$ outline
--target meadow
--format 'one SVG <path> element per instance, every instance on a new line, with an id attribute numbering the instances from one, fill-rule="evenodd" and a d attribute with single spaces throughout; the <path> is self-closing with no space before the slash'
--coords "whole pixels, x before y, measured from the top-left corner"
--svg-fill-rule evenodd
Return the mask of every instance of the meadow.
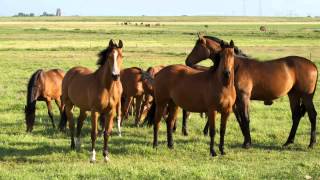
<path id="1" fill-rule="evenodd" d="M 206 121 L 197 114 L 193 114 L 189 120 L 189 136 L 185 137 L 181 132 L 181 114 L 179 115 L 177 131 L 174 135 L 175 149 L 169 150 L 166 145 L 166 125 L 162 123 L 159 136 L 159 146 L 156 150 L 152 148 L 153 129 L 146 127 L 134 128 L 132 118 L 124 124 L 122 137 L 118 137 L 116 133 L 110 139 L 110 163 L 104 163 L 102 153 L 102 137 L 97 140 L 97 163 L 90 164 L 89 159 L 91 143 L 90 134 L 91 125 L 89 119 L 85 122 L 82 134 L 82 149 L 78 152 L 70 150 L 70 140 L 69 135 L 52 128 L 44 102 L 39 102 L 37 106 L 36 123 L 32 133 L 25 133 L 24 107 L 26 102 L 26 85 L 31 74 L 38 69 L 60 68 L 66 71 L 72 67 L 79 65 L 96 69 L 97 53 L 106 47 L 111 38 L 124 41 L 124 59 L 123 68 L 136 66 L 145 69 L 154 65 L 184 64 L 187 55 L 192 49 L 197 38 L 196 33 L 201 32 L 229 41 L 233 39 L 237 45 L 249 56 L 264 60 L 291 55 L 302 56 L 311 59 L 320 68 L 320 18 L 256 17 L 146 17 L 42 17 L 26 18 L 0 17 L 0 179 L 165 179 L 303 179 L 310 175 L 313 179 L 320 179 L 320 147 L 318 143 L 313 149 L 307 148 L 310 137 L 310 125 L 307 114 L 301 121 L 295 139 L 295 143 L 286 148 L 281 147 L 288 137 L 291 126 L 291 113 L 289 109 L 289 102 L 286 96 L 276 100 L 272 106 L 265 106 L 262 102 L 252 101 L 250 108 L 253 147 L 249 149 L 241 148 L 243 140 L 239 127 L 233 114 L 229 119 L 225 139 L 226 156 L 209 157 L 209 137 L 203 136 L 202 131 Z M 316 110 L 320 113 L 319 83 L 314 99 Z M 55 123 L 59 122 L 58 108 L 54 105 Z M 266 26 L 267 32 L 259 32 L 260 25 Z M 207 61 L 200 64 L 210 66 L 211 62 Z M 219 133 L 217 133 L 216 144 L 218 143 Z M 147 28 L 145 24 L 152 24 Z M 216 123 L 220 124 L 219 117 Z M 123 24 L 130 21 L 128 25 Z"/>

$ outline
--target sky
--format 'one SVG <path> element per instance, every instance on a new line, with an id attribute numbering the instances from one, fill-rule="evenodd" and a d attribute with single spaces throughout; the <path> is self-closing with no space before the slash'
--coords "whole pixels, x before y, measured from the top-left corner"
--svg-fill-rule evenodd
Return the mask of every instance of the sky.
<path id="1" fill-rule="evenodd" d="M 109 1 L 111 0 L 0 0 L 0 16 L 11 16 L 19 12 L 30 13 L 35 13 L 35 15 L 40 15 L 45 11 L 49 13 L 55 13 L 57 8 L 61 8 L 62 12 L 62 15 L 69 16 L 75 15 L 86 16 L 139 16 L 143 15 L 152 16 L 169 16 L 192 15 L 210 15 L 233 16 L 287 16 L 320 16 L 320 0 L 115 0 Z"/>

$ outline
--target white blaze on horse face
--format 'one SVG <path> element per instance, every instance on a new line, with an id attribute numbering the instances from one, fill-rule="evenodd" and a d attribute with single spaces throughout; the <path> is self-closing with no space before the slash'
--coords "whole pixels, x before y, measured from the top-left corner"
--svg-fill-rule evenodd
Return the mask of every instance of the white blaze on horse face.
<path id="1" fill-rule="evenodd" d="M 118 51 L 114 51 L 113 58 L 113 64 L 112 71 L 112 75 L 119 75 L 120 73 L 120 71 L 118 67 L 118 60 L 117 62 L 118 55 Z"/>

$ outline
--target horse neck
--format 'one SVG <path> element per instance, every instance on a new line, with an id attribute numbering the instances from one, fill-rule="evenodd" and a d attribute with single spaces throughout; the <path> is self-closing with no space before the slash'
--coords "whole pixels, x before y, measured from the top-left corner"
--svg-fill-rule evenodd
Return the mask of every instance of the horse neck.
<path id="1" fill-rule="evenodd" d="M 112 85 L 114 82 L 112 79 L 112 74 L 108 67 L 107 61 L 105 64 L 99 67 L 99 70 L 98 68 L 96 75 L 95 73 L 97 80 L 98 78 L 98 80 L 100 84 L 101 82 L 102 88 L 107 89 L 111 89 Z"/>
<path id="2" fill-rule="evenodd" d="M 32 75 L 28 83 L 27 98 L 27 106 L 35 104 L 34 102 L 36 101 L 40 93 L 39 92 L 40 88 L 39 79 L 43 70 L 38 70 Z"/>

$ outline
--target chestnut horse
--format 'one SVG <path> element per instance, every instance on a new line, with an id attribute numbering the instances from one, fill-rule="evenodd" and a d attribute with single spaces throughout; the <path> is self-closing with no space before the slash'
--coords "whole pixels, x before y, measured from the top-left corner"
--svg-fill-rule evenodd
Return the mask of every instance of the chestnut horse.
<path id="1" fill-rule="evenodd" d="M 240 56 L 235 56 L 235 69 L 237 69 L 235 76 L 235 85 L 237 93 L 237 98 L 234 111 L 244 136 L 244 140 L 243 147 L 247 148 L 251 146 L 251 140 L 249 124 L 249 109 L 250 99 L 263 101 L 267 105 L 271 105 L 272 101 L 287 94 L 289 96 L 290 106 L 292 114 L 292 122 L 293 122 L 289 136 L 284 146 L 286 146 L 294 142 L 295 134 L 301 118 L 307 111 L 311 125 L 310 142 L 309 147 L 311 148 L 316 142 L 316 119 L 317 113 L 314 106 L 313 99 L 317 84 L 318 72 L 316 65 L 309 60 L 302 57 L 294 56 L 290 56 L 263 62 L 251 58 Z M 210 58 L 217 65 L 220 60 L 219 52 L 223 49 L 220 46 L 221 40 L 217 38 L 208 36 L 203 37 L 199 37 L 192 51 L 187 57 L 186 62 L 187 66 L 192 66 L 197 63 L 208 58 Z"/>
<path id="2" fill-rule="evenodd" d="M 25 117 L 27 129 L 25 130 L 30 133 L 33 129 L 34 121 L 35 121 L 36 101 L 45 101 L 47 106 L 49 116 L 51 120 L 53 128 L 55 128 L 55 125 L 52 111 L 51 100 L 55 100 L 61 114 L 61 100 L 60 102 L 61 90 L 62 80 L 65 74 L 62 70 L 58 69 L 54 69 L 46 71 L 40 69 L 33 73 L 28 83 L 27 98 L 27 104 L 25 107 Z"/>
<path id="3" fill-rule="evenodd" d="M 234 84 L 234 45 L 232 40 L 229 45 L 224 45 L 223 50 L 220 52 L 221 60 L 217 69 L 212 68 L 206 71 L 199 71 L 183 65 L 173 65 L 165 67 L 156 75 L 154 85 L 155 106 L 154 127 L 154 137 L 153 146 L 157 148 L 158 142 L 158 133 L 160 122 L 163 112 L 167 105 L 169 106 L 169 114 L 166 120 L 167 126 L 167 139 L 169 148 L 173 148 L 173 143 L 172 132 L 174 124 L 176 120 L 178 107 L 179 106 L 188 111 L 195 112 L 207 112 L 210 126 L 210 152 L 212 156 L 217 156 L 214 147 L 215 125 L 216 112 L 221 112 L 220 141 L 219 149 L 222 155 L 224 153 L 224 138 L 226 127 L 227 119 L 232 110 L 233 104 L 235 103 L 236 95 Z"/>
<path id="4" fill-rule="evenodd" d="M 109 161 L 108 152 L 108 140 L 113 128 L 113 120 L 116 114 L 119 116 L 117 117 L 118 123 L 118 129 L 120 132 L 121 102 L 122 86 L 120 80 L 120 73 L 122 62 L 122 50 L 123 44 L 121 40 L 119 41 L 119 45 L 110 40 L 108 47 L 99 53 L 99 59 L 97 63 L 99 67 L 94 73 L 90 69 L 83 67 L 75 67 L 69 70 L 66 74 L 62 84 L 62 101 L 65 114 L 69 122 L 69 126 L 71 133 L 71 148 L 74 149 L 76 145 L 80 149 L 80 135 L 83 122 L 86 117 L 86 111 L 91 111 L 91 128 L 92 152 L 90 162 L 95 162 L 96 158 L 95 145 L 98 131 L 97 126 L 97 121 L 101 113 L 106 115 L 104 130 L 104 141 L 103 154 L 105 162 Z M 77 126 L 76 144 L 74 138 L 74 124 L 72 110 L 74 106 L 80 107 L 80 113 Z"/>
<path id="5" fill-rule="evenodd" d="M 127 117 L 128 119 L 128 112 L 134 98 L 135 98 L 136 101 L 135 106 L 135 123 L 136 127 L 139 124 L 140 120 L 141 112 L 140 114 L 141 109 L 141 105 L 143 100 L 144 94 L 144 90 L 141 77 L 142 77 L 142 72 L 143 70 L 137 67 L 130 67 L 132 68 L 127 68 L 122 70 L 120 74 L 121 78 L 120 77 L 123 89 L 123 93 L 122 96 L 124 100 L 123 102 L 122 111 L 123 116 L 121 122 L 123 122 Z"/>

